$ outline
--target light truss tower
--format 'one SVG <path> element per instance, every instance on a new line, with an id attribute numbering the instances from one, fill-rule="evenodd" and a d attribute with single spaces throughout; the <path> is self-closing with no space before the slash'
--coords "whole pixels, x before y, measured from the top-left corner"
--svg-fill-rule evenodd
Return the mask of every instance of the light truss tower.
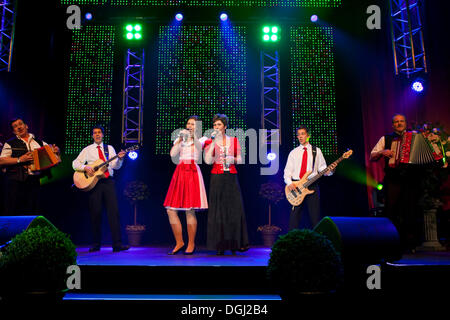
<path id="1" fill-rule="evenodd" d="M 126 144 L 142 144 L 143 140 L 143 117 L 144 95 L 144 49 L 128 49 L 126 55 L 124 73 L 123 102 L 122 135 L 122 143 Z"/>
<path id="2" fill-rule="evenodd" d="M 14 40 L 15 26 L 16 9 L 17 7 L 15 1 L 11 0 L 0 0 L 0 71 L 11 71 L 11 64 L 13 49 Z"/>
<path id="3" fill-rule="evenodd" d="M 395 72 L 396 75 L 405 74 L 407 78 L 420 73 L 428 73 L 427 66 L 426 56 L 423 33 L 423 28 L 421 16 L 421 10 L 422 0 L 390 0 L 391 12 L 391 30 Z"/>
<path id="4" fill-rule="evenodd" d="M 281 144 L 281 123 L 280 100 L 280 79 L 279 56 L 277 50 L 265 49 L 261 51 L 261 89 L 262 111 L 262 120 L 261 118 L 262 129 L 268 130 L 267 139 L 262 143 L 271 144 Z"/>

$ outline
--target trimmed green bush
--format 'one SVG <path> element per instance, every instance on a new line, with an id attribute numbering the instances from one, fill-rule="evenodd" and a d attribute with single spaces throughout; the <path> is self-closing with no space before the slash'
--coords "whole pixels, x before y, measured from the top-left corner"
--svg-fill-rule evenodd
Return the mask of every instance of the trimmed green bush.
<path id="1" fill-rule="evenodd" d="M 5 285 L 2 285 L 4 292 L 55 291 L 60 291 L 66 288 L 66 271 L 68 266 L 76 264 L 76 255 L 75 246 L 67 235 L 52 226 L 35 225 L 37 226 L 30 228 L 14 237 L 0 258 L 0 281 Z"/>
<path id="2" fill-rule="evenodd" d="M 286 292 L 328 292 L 336 290 L 342 280 L 343 272 L 342 264 L 340 256 L 336 251 L 331 242 L 324 236 L 311 230 L 304 229 L 302 230 L 293 230 L 282 236 L 273 245 L 268 266 L 268 277 L 274 284 Z"/>

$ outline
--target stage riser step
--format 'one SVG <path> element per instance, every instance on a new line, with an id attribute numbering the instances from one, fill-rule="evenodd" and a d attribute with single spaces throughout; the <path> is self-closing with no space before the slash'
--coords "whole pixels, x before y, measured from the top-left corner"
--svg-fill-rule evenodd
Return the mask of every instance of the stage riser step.
<path id="1" fill-rule="evenodd" d="M 176 292 L 180 294 L 202 294 L 206 293 L 217 294 L 266 294 L 275 293 L 275 289 L 271 287 L 266 277 L 266 267 L 173 267 L 150 266 L 146 267 L 138 266 L 81 266 L 81 290 L 76 291 L 80 293 L 123 293 L 148 294 L 152 293 L 165 294 Z"/>

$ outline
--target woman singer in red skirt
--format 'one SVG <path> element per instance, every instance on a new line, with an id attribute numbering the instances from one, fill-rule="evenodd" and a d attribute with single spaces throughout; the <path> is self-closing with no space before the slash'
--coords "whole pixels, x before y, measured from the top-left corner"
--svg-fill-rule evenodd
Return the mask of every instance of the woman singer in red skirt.
<path id="1" fill-rule="evenodd" d="M 181 131 L 179 138 L 175 141 L 169 155 L 173 158 L 179 155 L 179 163 L 176 168 L 171 181 L 164 203 L 164 207 L 166 208 L 169 220 L 176 242 L 174 249 L 168 253 L 172 255 L 179 253 L 184 247 L 184 243 L 182 233 L 182 226 L 178 215 L 178 211 L 186 211 L 186 216 L 188 239 L 188 244 L 184 254 L 190 255 L 194 253 L 195 247 L 195 239 L 197 228 L 196 210 L 204 210 L 208 208 L 207 198 L 202 174 L 197 162 L 202 155 L 202 149 L 205 138 L 199 140 L 195 133 L 196 122 L 199 118 L 196 116 L 192 116 L 187 119 L 186 129 Z"/>

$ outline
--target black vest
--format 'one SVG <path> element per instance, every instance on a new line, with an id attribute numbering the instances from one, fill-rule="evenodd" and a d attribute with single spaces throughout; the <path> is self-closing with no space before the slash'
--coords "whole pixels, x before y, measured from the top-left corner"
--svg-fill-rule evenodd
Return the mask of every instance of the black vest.
<path id="1" fill-rule="evenodd" d="M 8 179 L 19 181 L 25 181 L 28 175 L 28 170 L 24 166 L 23 162 L 18 164 L 6 166 L 6 175 Z M 27 146 L 25 142 L 21 140 L 16 137 L 14 137 L 7 141 L 12 149 L 12 153 L 11 158 L 18 158 L 28 152 Z M 41 146 L 43 146 L 43 142 L 36 138 L 32 138 Z"/>

